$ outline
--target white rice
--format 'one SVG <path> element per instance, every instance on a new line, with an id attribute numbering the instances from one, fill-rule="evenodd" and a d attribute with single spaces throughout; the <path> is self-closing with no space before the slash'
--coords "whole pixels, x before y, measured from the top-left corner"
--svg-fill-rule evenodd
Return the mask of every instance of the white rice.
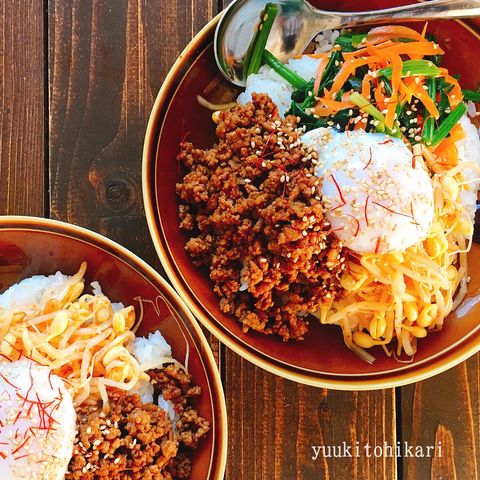
<path id="1" fill-rule="evenodd" d="M 291 107 L 291 96 L 294 90 L 292 86 L 272 69 L 268 65 L 263 65 L 258 74 L 253 74 L 248 77 L 245 91 L 240 94 L 237 100 L 240 104 L 246 104 L 251 101 L 252 93 L 267 93 L 273 101 L 278 107 L 280 116 L 284 117 L 286 111 Z M 301 59 L 290 59 L 287 66 L 308 82 L 314 77 L 318 66 L 319 60 L 304 55 Z"/>
<path id="2" fill-rule="evenodd" d="M 475 217 L 477 196 L 477 192 L 480 186 L 480 138 L 476 127 L 472 123 L 466 115 L 460 119 L 460 124 L 465 132 L 465 137 L 456 143 L 459 159 L 459 165 L 470 163 L 475 163 L 479 168 L 477 169 L 467 166 L 463 169 L 462 173 L 465 182 L 470 182 L 467 188 L 460 191 L 460 196 L 473 223 Z"/>
<path id="3" fill-rule="evenodd" d="M 171 347 L 158 330 L 145 337 L 136 337 L 133 344 L 133 354 L 139 363 L 142 371 L 157 368 L 161 368 L 164 364 L 173 362 Z M 128 393 L 133 394 L 139 394 L 143 403 L 153 403 L 154 399 L 154 387 L 148 380 L 140 380 L 135 387 Z M 157 404 L 161 408 L 167 413 L 174 427 L 177 417 L 172 403 L 166 400 L 160 394 Z"/>
<path id="4" fill-rule="evenodd" d="M 258 74 L 253 74 L 248 77 L 245 91 L 241 93 L 237 99 L 238 103 L 243 104 L 250 102 L 252 93 L 267 93 L 270 97 L 278 106 L 280 116 L 284 118 L 286 111 L 291 107 L 291 96 L 294 90 L 292 86 L 272 69 L 268 66 L 264 64 L 260 69 Z M 287 66 L 305 80 L 310 81 L 315 75 L 318 68 L 319 60 L 306 56 L 299 59 L 290 59 Z M 330 51 L 334 43 L 340 32 L 336 30 L 328 30 L 318 35 L 315 39 L 317 44 L 316 53 L 325 52 Z"/>
<path id="5" fill-rule="evenodd" d="M 145 337 L 136 337 L 133 346 L 133 354 L 139 363 L 143 371 L 156 368 L 161 368 L 166 363 L 173 362 L 171 347 L 166 341 L 160 332 L 158 330 Z"/>
<path id="6" fill-rule="evenodd" d="M 329 52 L 332 48 L 336 40 L 343 31 L 333 30 L 327 30 L 315 36 L 315 40 L 316 46 L 315 53 L 322 53 Z"/>
<path id="7" fill-rule="evenodd" d="M 12 286 L 2 294 L 0 296 L 0 307 L 7 309 L 21 309 L 25 311 L 33 311 L 42 309 L 46 301 L 51 298 L 60 299 L 67 293 L 70 277 L 57 271 L 54 275 L 47 276 L 41 275 L 36 275 L 26 279 Z"/>

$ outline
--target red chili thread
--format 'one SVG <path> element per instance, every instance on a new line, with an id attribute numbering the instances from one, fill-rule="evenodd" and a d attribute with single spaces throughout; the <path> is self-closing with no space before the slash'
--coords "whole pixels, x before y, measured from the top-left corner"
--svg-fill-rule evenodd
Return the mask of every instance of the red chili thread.
<path id="1" fill-rule="evenodd" d="M 412 156 L 412 168 L 415 169 L 416 167 L 416 157 L 418 157 L 422 158 L 422 155 L 420 154 L 416 154 Z"/>
<path id="2" fill-rule="evenodd" d="M 366 198 L 364 210 L 364 214 L 367 227 L 369 226 L 368 215 L 367 208 L 368 210 L 369 194 Z"/>
<path id="3" fill-rule="evenodd" d="M 273 137 L 274 132 L 271 132 L 263 148 L 261 156 L 260 155 L 259 160 L 263 160 L 265 157 L 265 153 L 268 146 L 270 142 L 272 135 Z"/>
<path id="4" fill-rule="evenodd" d="M 52 386 L 51 376 L 53 375 L 53 371 L 51 369 L 48 376 L 48 380 L 51 388 L 53 391 L 53 384 Z"/>
<path id="5" fill-rule="evenodd" d="M 372 162 L 372 149 L 373 148 L 369 147 L 369 159 L 366 165 L 365 166 L 362 170 L 365 170 Z"/>
<path id="6" fill-rule="evenodd" d="M 19 387 L 16 386 L 12 383 L 2 374 L 0 374 L 0 377 L 8 384 L 17 390 L 20 390 Z"/>
<path id="7" fill-rule="evenodd" d="M 330 175 L 335 185 L 342 203 L 331 209 L 332 212 L 339 208 L 340 208 L 346 205 L 346 202 L 344 198 L 341 190 L 340 187 L 333 174 L 331 173 Z"/>
<path id="8" fill-rule="evenodd" d="M 12 359 L 11 359 L 7 356 L 3 354 L 0 353 L 0 357 L 4 358 L 6 360 L 11 363 L 12 361 Z"/>
<path id="9" fill-rule="evenodd" d="M 347 213 L 345 215 L 353 219 L 356 223 L 356 230 L 354 234 L 354 238 L 355 237 L 358 235 L 360 228 L 360 223 L 358 219 L 354 216 Z"/>
<path id="10" fill-rule="evenodd" d="M 27 454 L 25 454 L 14 458 L 15 461 L 19 460 L 23 458 L 29 457 L 31 455 Z"/>
<path id="11" fill-rule="evenodd" d="M 412 219 L 415 223 L 417 226 L 418 224 L 418 222 L 416 222 L 415 218 L 410 215 L 395 211 L 379 203 L 374 201 L 372 203 L 381 207 L 393 214 L 399 215 L 408 218 Z"/>
<path id="12" fill-rule="evenodd" d="M 388 139 L 383 142 L 379 143 L 379 145 L 383 145 L 391 143 L 393 143 L 393 140 L 392 139 Z"/>
<path id="13" fill-rule="evenodd" d="M 12 451 L 12 455 L 16 454 L 19 451 L 25 446 L 30 439 L 31 438 L 30 435 L 27 435 L 27 436 L 23 441 L 16 449 Z"/>
<path id="14" fill-rule="evenodd" d="M 377 237 L 377 240 L 375 250 L 375 254 L 378 254 L 381 241 L 381 237 Z"/>
<path id="15" fill-rule="evenodd" d="M 416 220 L 414 214 L 413 203 L 414 202 L 410 201 L 410 209 L 412 217 L 413 221 L 414 219 L 415 225 L 419 226 L 419 224 Z"/>

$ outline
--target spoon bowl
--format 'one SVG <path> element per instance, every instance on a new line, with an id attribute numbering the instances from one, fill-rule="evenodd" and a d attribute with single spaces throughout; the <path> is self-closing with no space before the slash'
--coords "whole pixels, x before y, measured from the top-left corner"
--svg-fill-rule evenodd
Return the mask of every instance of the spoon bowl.
<path id="1" fill-rule="evenodd" d="M 285 63 L 288 59 L 302 54 L 315 35 L 326 30 L 387 22 L 416 21 L 440 18 L 459 18 L 480 16 L 480 0 L 433 0 L 406 6 L 365 12 L 339 12 L 316 9 L 305 0 L 274 0 L 279 9 L 269 36 L 266 48 L 280 60 Z M 217 64 L 224 77 L 238 86 L 245 86 L 246 82 L 244 59 L 266 5 L 266 0 L 235 0 L 225 11 L 216 28 L 214 40 L 214 51 Z"/>

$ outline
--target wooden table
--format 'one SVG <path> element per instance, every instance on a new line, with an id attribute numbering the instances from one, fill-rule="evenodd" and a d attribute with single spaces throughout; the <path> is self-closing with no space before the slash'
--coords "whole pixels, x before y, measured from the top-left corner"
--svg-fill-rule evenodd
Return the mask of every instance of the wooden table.
<path id="1" fill-rule="evenodd" d="M 0 213 L 45 216 L 88 227 L 125 245 L 161 271 L 145 222 L 141 193 L 141 154 L 146 123 L 156 94 L 168 70 L 182 49 L 196 32 L 224 6 L 222 0 L 1 0 L 2 13 L 0 20 L 1 52 Z M 211 339 L 212 346 L 217 355 L 225 388 L 229 418 L 229 440 L 227 476 L 229 480 L 355 479 L 470 480 L 478 478 L 480 447 L 480 368 L 478 355 L 444 374 L 412 386 L 381 391 L 347 393 L 301 386 L 262 371 Z M 347 444 L 394 445 L 399 441 L 426 447 L 442 441 L 442 458 L 429 458 L 358 457 L 312 459 L 312 445 L 341 445 L 344 440 Z"/>

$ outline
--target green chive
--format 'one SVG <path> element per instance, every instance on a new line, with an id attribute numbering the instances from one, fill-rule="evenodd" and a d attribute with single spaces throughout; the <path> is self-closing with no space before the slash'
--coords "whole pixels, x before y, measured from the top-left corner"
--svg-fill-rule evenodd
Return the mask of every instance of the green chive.
<path id="1" fill-rule="evenodd" d="M 466 90 L 462 90 L 463 95 L 465 100 L 470 101 L 476 102 L 480 102 L 480 91 Z"/>
<path id="2" fill-rule="evenodd" d="M 431 146 L 435 147 L 449 134 L 452 129 L 466 112 L 467 110 L 465 103 L 461 102 L 443 121 L 435 131 L 434 131 L 431 142 Z"/>
<path id="3" fill-rule="evenodd" d="M 422 60 L 408 60 L 403 62 L 402 69 L 402 77 L 414 76 L 419 75 L 423 76 L 436 77 L 440 75 L 440 70 L 432 61 Z M 382 69 L 378 70 L 378 75 L 382 75 L 391 80 L 392 74 L 392 67 L 387 67 Z"/>
<path id="4" fill-rule="evenodd" d="M 349 96 L 349 100 L 375 119 L 379 121 L 379 124 L 376 126 L 376 130 L 381 132 L 385 131 L 385 118 L 383 114 L 376 108 L 366 99 L 362 95 L 357 92 L 354 92 Z"/>
<path id="5" fill-rule="evenodd" d="M 296 89 L 304 89 L 308 88 L 308 82 L 291 70 L 285 65 L 278 60 L 274 55 L 267 50 L 264 50 L 263 55 L 263 59 L 265 63 L 269 66 L 278 74 L 288 82 Z"/>
<path id="6" fill-rule="evenodd" d="M 251 57 L 249 60 L 247 71 L 247 76 L 249 75 L 258 73 L 262 63 L 262 59 L 270 32 L 278 12 L 278 7 L 276 4 L 268 3 L 264 10 L 259 28 L 257 32 L 254 45 L 251 51 Z"/>
<path id="7" fill-rule="evenodd" d="M 426 108 L 424 110 L 424 123 L 422 133 L 422 142 L 425 144 L 429 144 L 432 140 L 434 132 L 435 126 L 435 119 L 431 116 Z M 428 88 L 428 93 L 431 98 L 435 101 L 436 93 L 436 82 L 435 78 L 430 77 L 426 79 L 426 84 Z"/>
<path id="8" fill-rule="evenodd" d="M 335 41 L 335 45 L 346 46 L 352 46 L 356 48 L 360 45 L 366 36 L 366 34 L 358 34 L 347 33 L 340 35 Z"/>

